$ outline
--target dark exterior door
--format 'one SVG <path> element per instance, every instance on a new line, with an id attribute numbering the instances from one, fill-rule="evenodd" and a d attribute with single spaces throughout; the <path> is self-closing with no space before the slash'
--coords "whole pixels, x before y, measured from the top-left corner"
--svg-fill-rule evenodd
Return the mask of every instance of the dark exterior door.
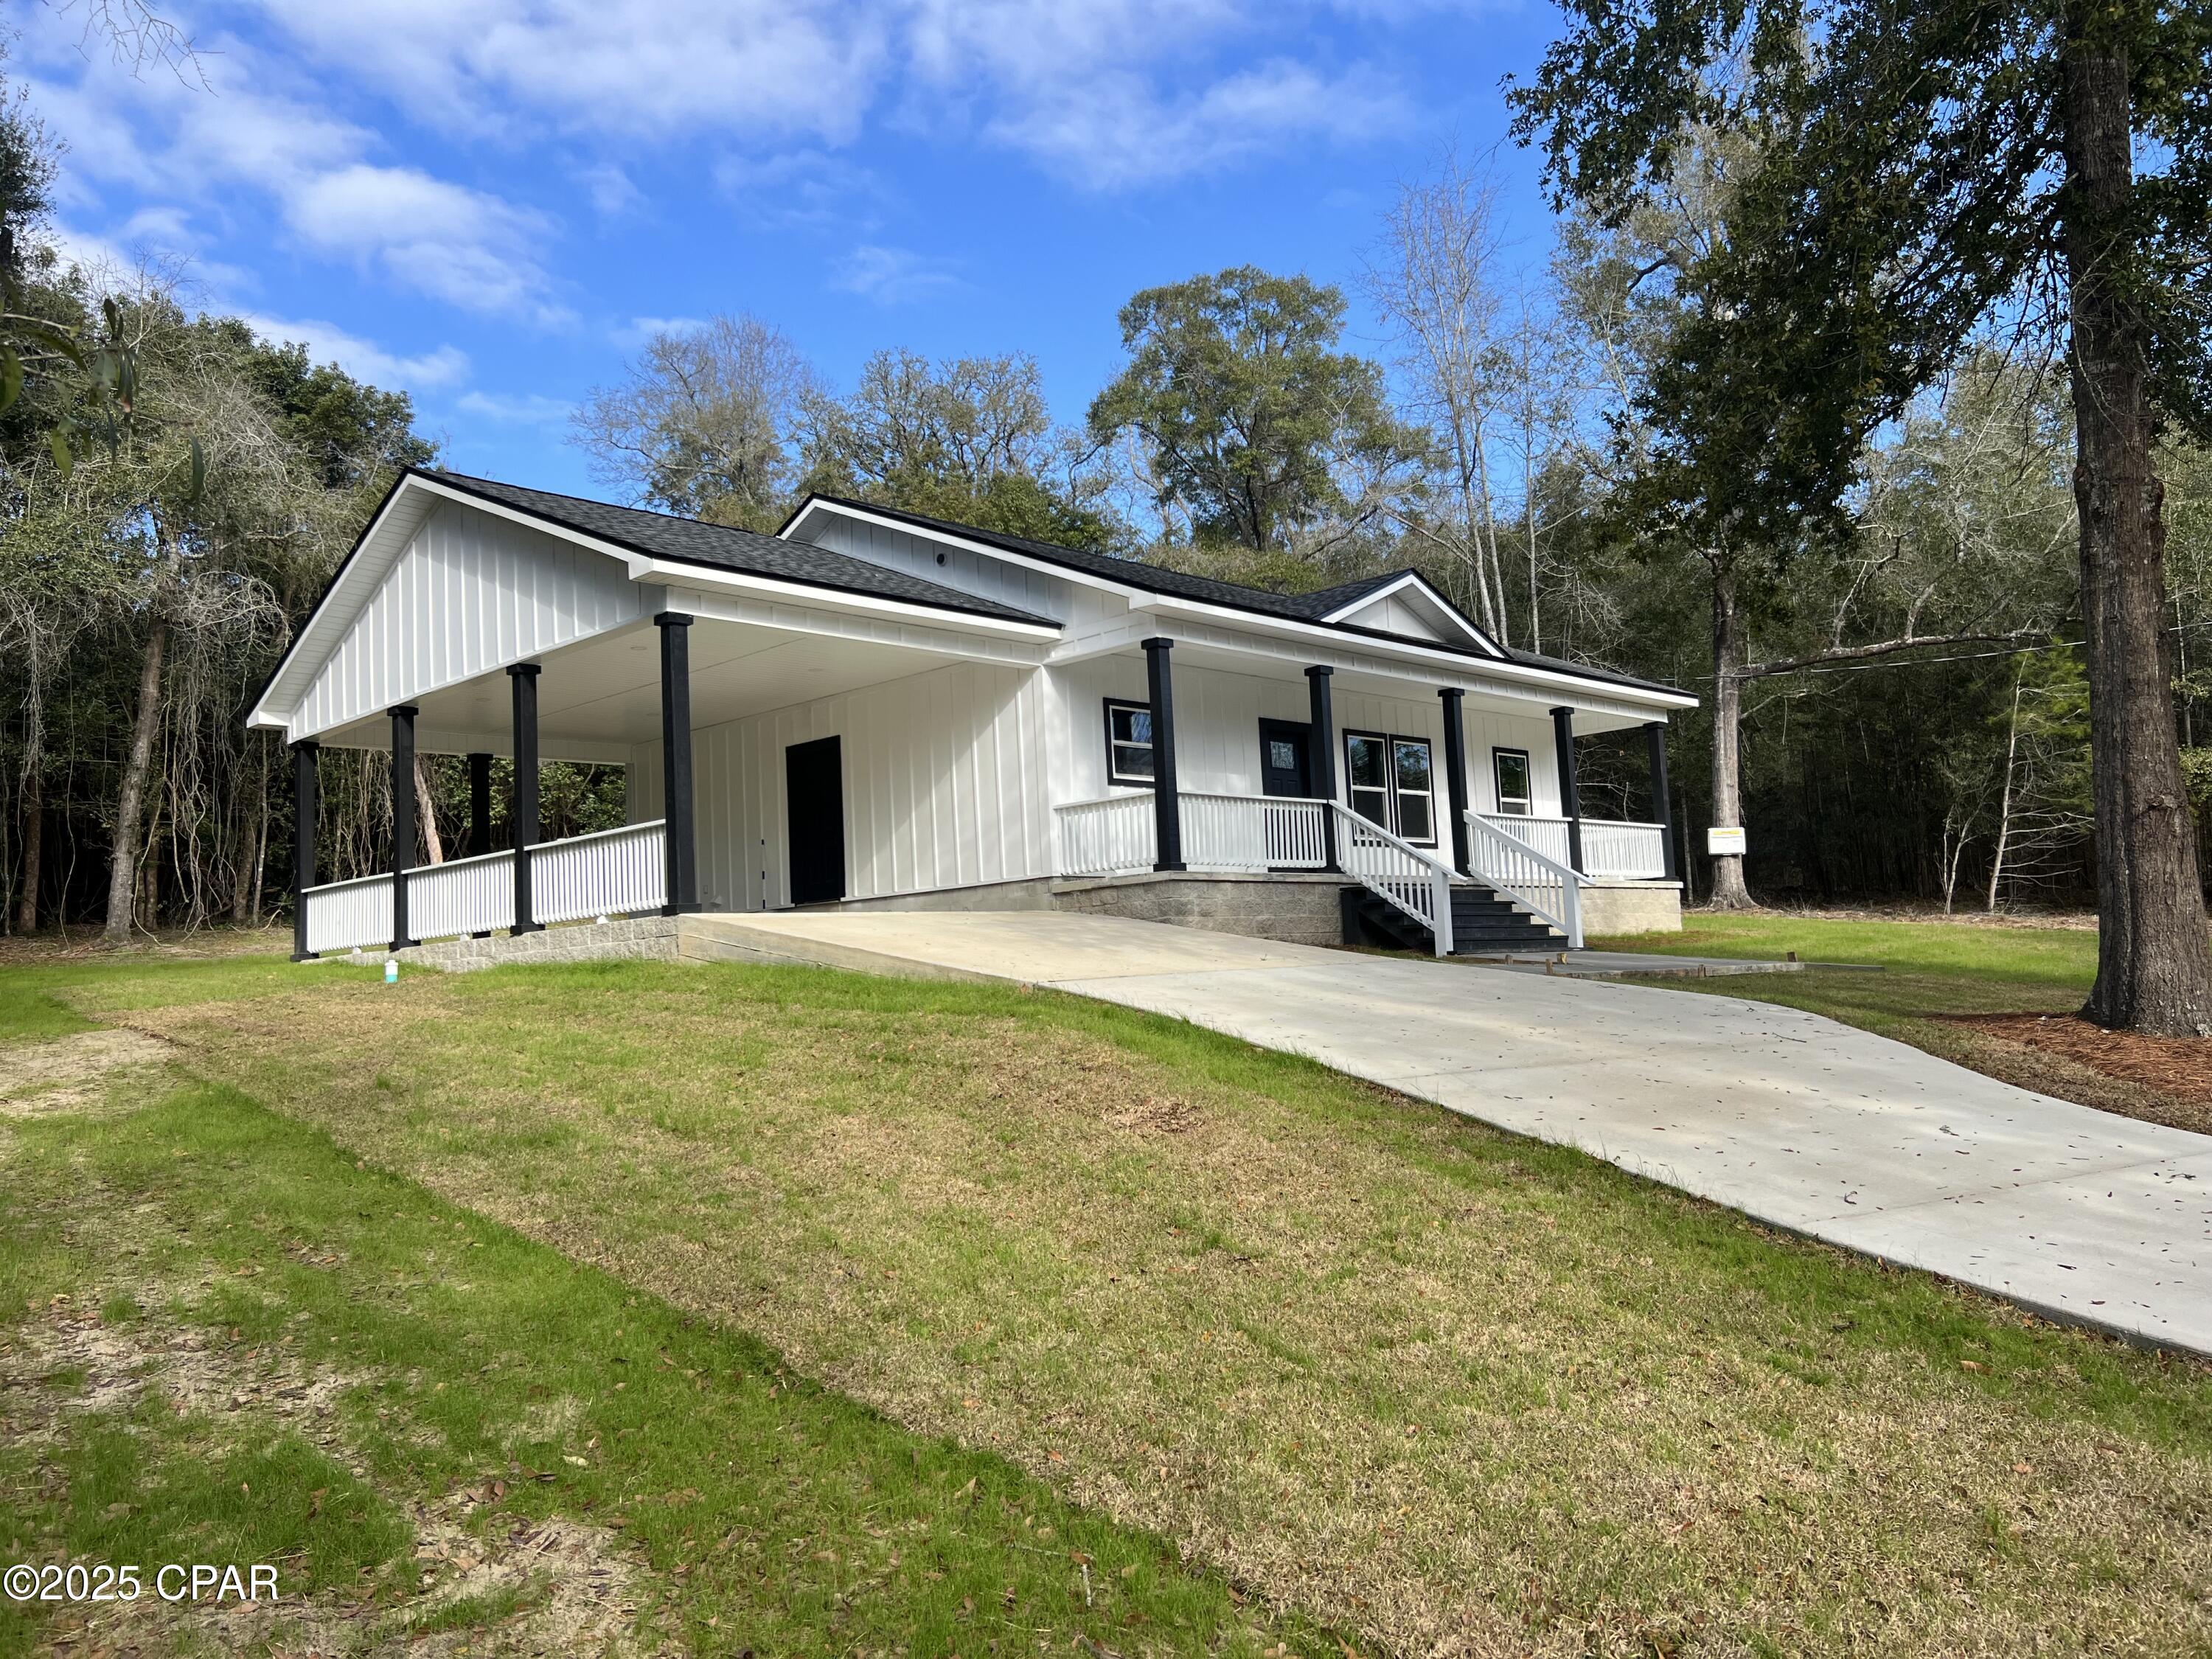
<path id="1" fill-rule="evenodd" d="M 841 740 L 835 736 L 786 747 L 787 842 L 791 902 L 795 905 L 842 900 L 847 890 Z"/>
<path id="2" fill-rule="evenodd" d="M 1311 798 L 1310 726 L 1306 723 L 1264 719 L 1258 721 L 1263 792 L 1267 796 Z"/>

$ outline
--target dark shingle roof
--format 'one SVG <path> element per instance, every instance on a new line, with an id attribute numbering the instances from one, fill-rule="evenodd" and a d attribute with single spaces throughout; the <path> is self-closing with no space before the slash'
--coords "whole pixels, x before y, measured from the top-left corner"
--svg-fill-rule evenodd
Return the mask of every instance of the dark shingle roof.
<path id="1" fill-rule="evenodd" d="M 1166 568 L 1099 552 L 1073 549 L 970 526 L 872 502 L 818 493 L 808 498 L 872 514 L 1094 574 L 1143 590 L 1311 623 L 1412 572 L 1403 569 L 1389 571 L 1317 592 L 1286 595 Z M 1595 682 L 1649 690 L 1675 691 L 1678 688 L 1626 674 L 1501 645 L 1505 661 Z M 1413 643 L 1480 660 L 1495 660 L 1488 652 L 1471 645 L 1430 641 L 1349 623 L 1328 624 L 1350 634 Z M 785 527 L 805 510 L 804 501 Z"/>
<path id="2" fill-rule="evenodd" d="M 1000 619 L 1058 627 L 1053 620 L 848 556 L 751 532 L 531 489 L 440 470 L 424 470 L 422 476 L 460 491 L 500 503 L 646 556 Z"/>
<path id="3" fill-rule="evenodd" d="M 817 493 L 809 496 L 786 522 L 786 529 L 813 501 L 819 501 L 963 538 L 969 541 L 1020 554 L 1147 591 L 1294 620 L 1316 622 L 1333 611 L 1407 573 L 1395 570 L 1315 592 L 1283 594 L 1145 563 L 1105 553 L 1071 548 L 983 529 L 866 501 Z"/>

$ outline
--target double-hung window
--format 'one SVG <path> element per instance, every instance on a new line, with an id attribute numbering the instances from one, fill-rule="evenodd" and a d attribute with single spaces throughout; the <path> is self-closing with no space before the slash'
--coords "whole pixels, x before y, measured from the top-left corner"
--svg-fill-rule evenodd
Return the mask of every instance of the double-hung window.
<path id="1" fill-rule="evenodd" d="M 1498 812 L 1504 816 L 1529 816 L 1532 811 L 1531 777 L 1528 752 L 1514 749 L 1498 748 L 1493 750 L 1493 764 Z"/>
<path id="2" fill-rule="evenodd" d="M 1109 699 L 1105 702 L 1108 778 L 1109 785 L 1152 787 L 1155 781 L 1152 717 L 1149 704 Z"/>
<path id="3" fill-rule="evenodd" d="M 1437 840 L 1432 750 L 1429 739 L 1351 731 L 1345 734 L 1346 782 L 1352 811 L 1412 843 L 1433 846 Z"/>

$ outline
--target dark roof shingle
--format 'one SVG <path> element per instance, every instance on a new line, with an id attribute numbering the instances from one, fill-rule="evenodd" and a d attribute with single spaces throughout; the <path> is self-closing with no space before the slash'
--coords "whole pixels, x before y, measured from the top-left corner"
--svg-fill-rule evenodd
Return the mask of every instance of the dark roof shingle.
<path id="1" fill-rule="evenodd" d="M 617 506 L 439 470 L 425 470 L 422 475 L 445 485 L 571 528 L 642 555 L 999 619 L 1058 627 L 1054 620 L 842 554 L 750 532 L 636 508 Z"/>

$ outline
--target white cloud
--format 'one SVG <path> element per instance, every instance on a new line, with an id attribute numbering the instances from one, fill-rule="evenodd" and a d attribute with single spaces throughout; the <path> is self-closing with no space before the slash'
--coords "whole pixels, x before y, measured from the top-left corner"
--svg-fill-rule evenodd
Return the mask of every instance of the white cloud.
<path id="1" fill-rule="evenodd" d="M 525 425 L 551 426 L 566 422 L 574 410 L 573 403 L 536 394 L 507 394 L 471 392 L 459 398 L 454 406 L 458 411 L 501 423 Z"/>
<path id="2" fill-rule="evenodd" d="M 628 324 L 611 331 L 609 338 L 625 349 L 635 349 L 655 337 L 663 334 L 682 336 L 696 333 L 708 327 L 708 319 L 687 316 L 666 317 L 638 316 L 631 318 Z"/>
<path id="3" fill-rule="evenodd" d="M 645 198 L 623 167 L 612 162 L 585 168 L 578 176 L 591 198 L 594 208 L 603 217 L 613 217 L 626 212 Z"/>
<path id="4" fill-rule="evenodd" d="M 540 216 L 509 206 L 497 198 L 438 179 L 416 169 L 357 164 L 314 175 L 289 194 L 283 205 L 287 222 L 308 246 L 324 253 L 377 262 L 405 284 L 468 310 L 518 316 L 542 323 L 563 323 L 568 314 L 545 299 L 546 278 L 531 251 L 549 228 Z"/>
<path id="5" fill-rule="evenodd" d="M 386 389 L 413 392 L 450 386 L 466 380 L 471 362 L 462 350 L 448 343 L 416 356 L 396 355 L 334 324 L 318 319 L 283 319 L 249 312 L 243 318 L 259 337 L 282 343 L 305 343 L 314 362 L 335 362 L 357 378 Z"/>
<path id="6" fill-rule="evenodd" d="M 70 143 L 70 178 L 121 185 L 158 199 L 139 211 L 183 234 L 195 216 L 221 216 L 242 185 L 268 198 L 284 227 L 312 253 L 374 267 L 395 283 L 467 309 L 508 314 L 544 325 L 568 322 L 544 260 L 555 227 L 541 215 L 415 167 L 381 166 L 372 159 L 384 146 L 378 134 L 329 112 L 331 101 L 299 69 L 228 37 L 208 45 L 201 60 L 206 87 L 155 74 L 137 79 L 56 46 L 50 32 L 29 42 L 30 54 L 46 74 L 33 94 L 41 113 Z"/>
<path id="7" fill-rule="evenodd" d="M 715 181 L 749 221 L 774 228 L 825 228 L 833 226 L 864 229 L 874 225 L 885 192 L 881 180 L 867 168 L 817 149 L 806 149 L 764 157 L 726 156 L 715 165 Z"/>
<path id="8" fill-rule="evenodd" d="M 957 262 L 926 256 L 909 249 L 862 244 L 836 263 L 832 276 L 833 286 L 885 305 L 896 305 L 933 297 L 966 286 L 957 272 Z"/>

